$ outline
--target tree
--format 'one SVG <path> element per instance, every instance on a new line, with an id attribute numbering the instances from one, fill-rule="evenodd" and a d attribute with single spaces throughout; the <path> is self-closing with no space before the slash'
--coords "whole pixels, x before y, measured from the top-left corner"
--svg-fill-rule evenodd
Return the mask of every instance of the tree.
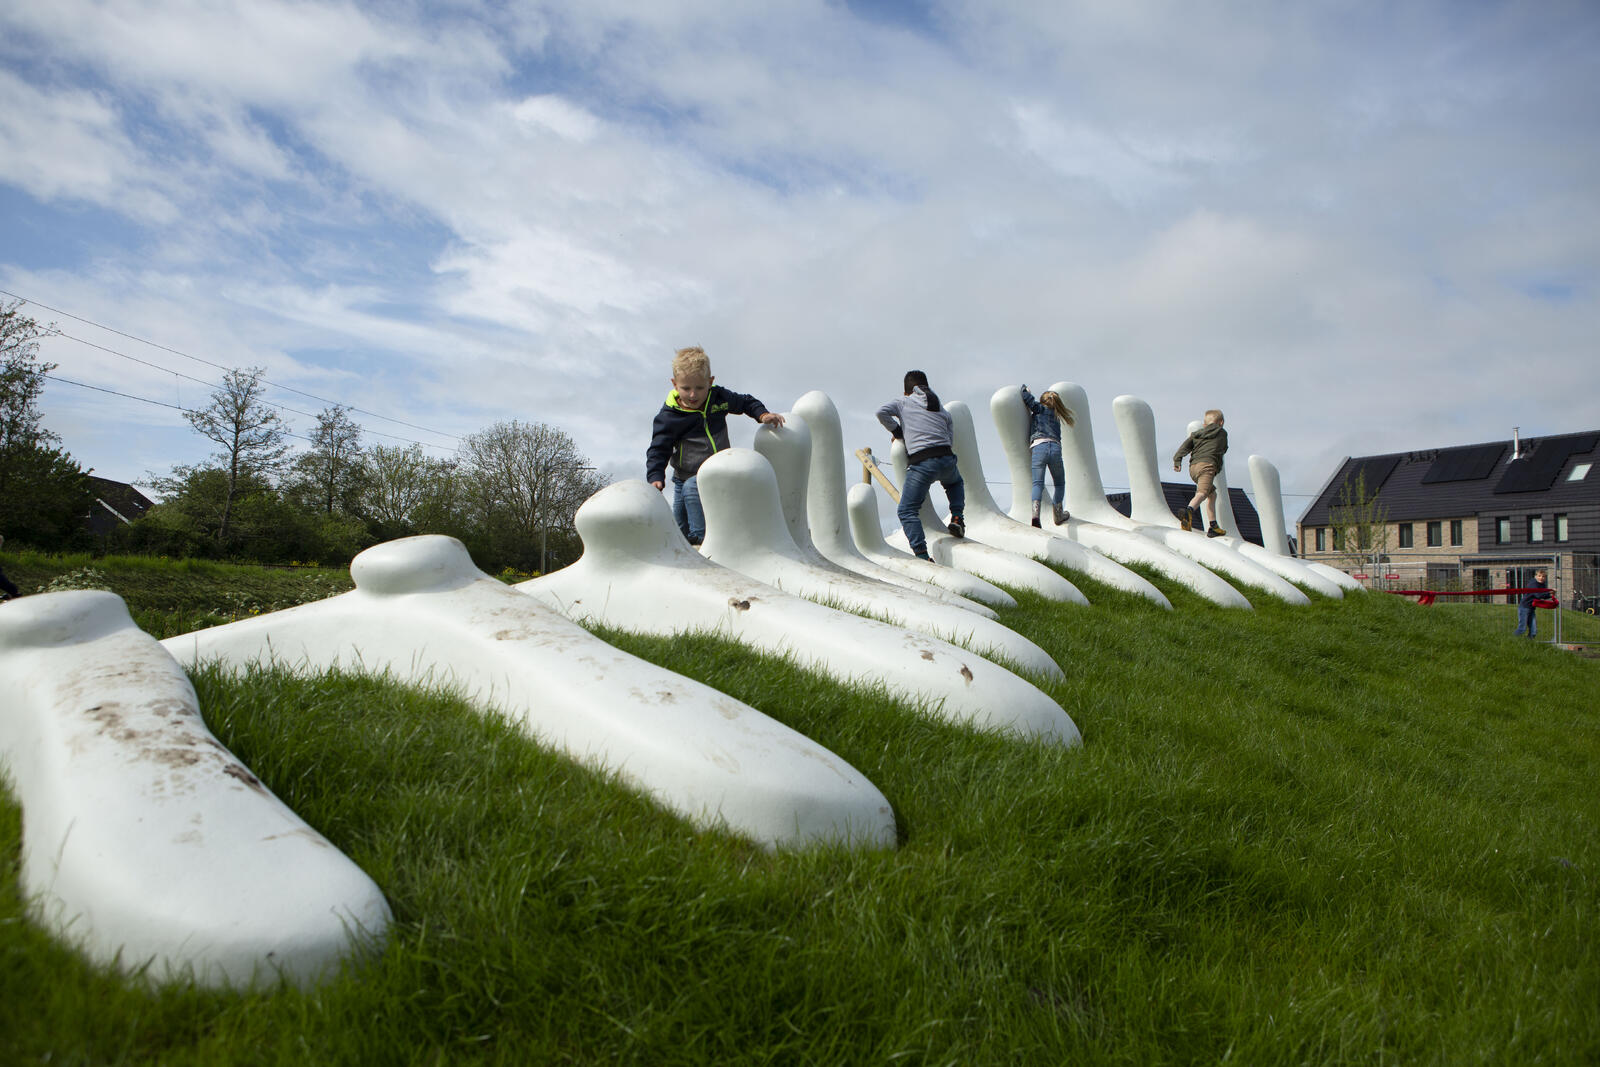
<path id="1" fill-rule="evenodd" d="M 82 523 L 92 501 L 86 472 L 60 446 L 59 437 L 44 428 L 38 404 L 47 375 L 56 365 L 37 361 L 38 339 L 55 334 L 54 326 L 42 326 L 20 311 L 22 301 L 0 303 L 0 529 L 15 539 L 44 547 L 64 547 L 86 532 Z"/>
<path id="2" fill-rule="evenodd" d="M 212 393 L 210 402 L 204 409 L 185 411 L 184 416 L 196 430 L 222 447 L 215 455 L 227 479 L 217 535 L 219 541 L 227 542 L 234 507 L 241 488 L 241 479 L 269 480 L 288 450 L 287 428 L 282 419 L 260 399 L 266 387 L 262 378 L 264 367 L 228 370 L 221 386 Z"/>
<path id="3" fill-rule="evenodd" d="M 362 484 L 366 476 L 360 427 L 349 417 L 347 408 L 337 404 L 316 415 L 317 423 L 311 434 L 311 447 L 295 459 L 294 465 L 296 494 L 327 516 L 339 513 L 348 514 L 357 510 Z"/>
<path id="4" fill-rule="evenodd" d="M 1368 492 L 1364 470 L 1360 470 L 1353 480 L 1347 477 L 1341 487 L 1335 503 L 1330 507 L 1329 516 L 1333 547 L 1343 561 L 1355 571 L 1367 566 L 1374 556 L 1382 556 L 1389 551 L 1389 530 L 1387 509 L 1380 500 L 1376 490 Z"/>
<path id="5" fill-rule="evenodd" d="M 462 533 L 462 478 L 455 462 L 426 456 L 421 445 L 405 447 L 377 445 L 367 451 L 360 508 L 378 536 L 385 539 L 419 533 Z"/>
<path id="6" fill-rule="evenodd" d="M 568 433 L 542 423 L 525 424 L 515 420 L 497 423 L 465 439 L 461 449 L 468 479 L 468 498 L 477 525 L 487 539 L 489 552 L 499 560 L 530 566 L 536 558 L 542 572 L 549 535 L 570 529 L 576 507 L 606 481 L 594 473 Z"/>

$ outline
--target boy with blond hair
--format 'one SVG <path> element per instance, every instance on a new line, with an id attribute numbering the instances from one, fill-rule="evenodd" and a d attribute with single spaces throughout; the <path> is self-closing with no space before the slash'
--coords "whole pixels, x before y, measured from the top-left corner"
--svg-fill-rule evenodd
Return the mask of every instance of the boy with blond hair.
<path id="1" fill-rule="evenodd" d="M 1224 536 L 1226 532 L 1216 523 L 1216 491 L 1213 480 L 1221 471 L 1228 443 L 1223 414 L 1219 409 L 1205 411 L 1203 426 L 1189 435 L 1173 456 L 1174 471 L 1180 471 L 1183 455 L 1189 455 L 1189 475 L 1196 484 L 1196 492 L 1189 503 L 1178 516 L 1183 531 L 1201 527 L 1200 503 L 1204 502 L 1208 525 L 1205 531 L 1208 537 Z"/>
<path id="2" fill-rule="evenodd" d="M 728 414 L 744 414 L 764 424 L 784 425 L 783 415 L 771 412 L 755 397 L 715 386 L 708 357 L 700 346 L 677 349 L 672 365 L 672 388 L 655 418 L 646 458 L 646 480 L 663 492 L 667 465 L 672 466 L 675 491 L 673 511 L 680 530 L 693 546 L 702 543 L 705 531 L 704 514 L 700 504 L 696 479 L 699 468 L 712 454 L 730 447 L 727 429 Z"/>

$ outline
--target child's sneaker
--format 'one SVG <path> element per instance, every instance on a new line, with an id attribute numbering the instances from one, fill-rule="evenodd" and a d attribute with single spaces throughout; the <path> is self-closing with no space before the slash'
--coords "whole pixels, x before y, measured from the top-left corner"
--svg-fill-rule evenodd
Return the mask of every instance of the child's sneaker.
<path id="1" fill-rule="evenodd" d="M 1219 526 L 1213 520 L 1209 525 L 1206 531 L 1208 537 L 1220 537 L 1226 535 L 1226 531 Z"/>
<path id="2" fill-rule="evenodd" d="M 1041 520 L 1039 516 L 1036 515 L 1031 518 L 1031 526 L 1035 528 L 1042 528 Z"/>
<path id="3" fill-rule="evenodd" d="M 1181 530 L 1186 531 L 1192 531 L 1193 525 L 1190 509 L 1188 507 L 1184 507 L 1175 515 L 1179 522 Z"/>
<path id="4" fill-rule="evenodd" d="M 952 517 L 947 529 L 951 535 L 958 538 L 964 538 L 966 530 L 963 518 L 958 515 Z"/>
<path id="5" fill-rule="evenodd" d="M 915 557 L 921 560 L 932 562 L 931 558 L 927 551 L 923 550 L 914 553 Z"/>

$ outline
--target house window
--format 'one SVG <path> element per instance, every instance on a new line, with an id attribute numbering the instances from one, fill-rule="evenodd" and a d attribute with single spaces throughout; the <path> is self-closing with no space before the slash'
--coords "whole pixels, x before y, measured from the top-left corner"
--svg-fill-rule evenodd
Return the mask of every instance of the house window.
<path id="1" fill-rule="evenodd" d="M 1463 545 L 1463 524 L 1462 520 L 1450 520 L 1450 542 L 1451 546 L 1459 547 Z"/>
<path id="2" fill-rule="evenodd" d="M 1561 513 L 1554 516 L 1555 524 L 1555 540 L 1558 542 L 1564 542 L 1568 541 L 1568 517 L 1565 513 Z"/>
<path id="3" fill-rule="evenodd" d="M 1343 551 L 1344 547 L 1344 531 L 1342 527 L 1334 527 L 1332 530 L 1332 542 L 1334 551 Z"/>
<path id="4" fill-rule="evenodd" d="M 1527 519 L 1527 535 L 1529 543 L 1543 541 L 1544 537 L 1542 516 L 1529 516 Z"/>
<path id="5" fill-rule="evenodd" d="M 1590 471 L 1592 464 L 1586 461 L 1585 463 L 1577 464 L 1569 475 L 1568 480 L 1572 482 L 1582 481 Z"/>
<path id="6" fill-rule="evenodd" d="M 1400 548 L 1410 548 L 1414 547 L 1414 541 L 1413 524 L 1409 523 L 1403 523 L 1398 525 L 1398 540 Z"/>
<path id="7" fill-rule="evenodd" d="M 1326 539 L 1327 529 L 1318 527 L 1315 531 L 1315 550 L 1320 553 L 1326 551 Z"/>
<path id="8" fill-rule="evenodd" d="M 1495 544 L 1508 544 L 1511 539 L 1511 521 L 1509 517 L 1498 517 L 1496 520 L 1496 525 Z"/>
<path id="9" fill-rule="evenodd" d="M 1442 521 L 1431 521 L 1426 524 L 1426 543 L 1428 547 L 1442 547 Z"/>

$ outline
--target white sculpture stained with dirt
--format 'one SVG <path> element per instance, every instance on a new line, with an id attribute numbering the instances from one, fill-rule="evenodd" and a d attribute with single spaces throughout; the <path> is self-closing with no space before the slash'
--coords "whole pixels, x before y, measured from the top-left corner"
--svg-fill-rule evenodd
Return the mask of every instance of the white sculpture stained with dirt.
<path id="1" fill-rule="evenodd" d="M 0 611 L 0 666 L 11 690 L 0 712 L 0 760 L 10 775 L 23 811 L 22 889 L 42 925 L 99 964 L 139 970 L 156 980 L 191 978 L 204 987 L 272 986 L 281 976 L 304 986 L 335 974 L 341 962 L 384 938 L 391 916 L 382 892 L 364 872 L 286 806 L 205 728 L 192 685 L 182 669 L 155 640 L 134 626 L 121 599 L 107 592 L 75 591 L 23 598 Z"/>
<path id="2" fill-rule="evenodd" d="M 623 652 L 477 569 L 459 540 L 437 535 L 403 539 L 370 548 L 352 561 L 353 592 L 165 641 L 185 663 L 217 659 L 235 667 L 268 662 L 296 672 L 344 671 L 385 675 L 408 684 L 449 687 L 480 708 L 506 717 L 536 738 L 594 767 L 606 769 L 700 826 L 725 826 L 770 847 L 830 840 L 888 846 L 895 839 L 892 811 L 881 793 L 855 768 L 809 739 L 721 692 Z"/>

